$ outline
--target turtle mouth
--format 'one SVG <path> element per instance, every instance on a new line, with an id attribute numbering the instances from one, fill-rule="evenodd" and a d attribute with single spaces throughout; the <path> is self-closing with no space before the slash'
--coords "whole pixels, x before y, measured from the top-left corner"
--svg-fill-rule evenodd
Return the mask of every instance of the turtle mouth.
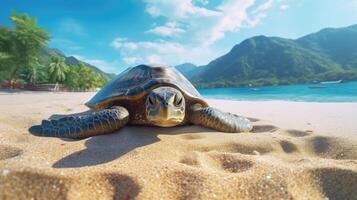
<path id="1" fill-rule="evenodd" d="M 179 125 L 181 122 L 182 124 L 182 119 L 173 118 L 165 119 L 161 119 L 155 118 L 157 119 L 152 119 L 150 120 L 152 124 L 160 127 L 171 127 Z"/>
<path id="2" fill-rule="evenodd" d="M 180 110 L 174 110 L 166 108 L 159 108 L 158 110 L 147 113 L 147 119 L 154 125 L 162 127 L 172 127 L 181 124 L 183 121 L 185 113 Z"/>

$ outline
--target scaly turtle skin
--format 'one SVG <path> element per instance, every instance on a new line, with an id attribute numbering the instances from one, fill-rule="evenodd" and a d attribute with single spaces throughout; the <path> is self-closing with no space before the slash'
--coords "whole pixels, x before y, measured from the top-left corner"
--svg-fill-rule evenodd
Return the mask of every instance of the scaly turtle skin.
<path id="1" fill-rule="evenodd" d="M 42 136 L 76 138 L 84 138 L 92 136 L 114 132 L 127 124 L 152 126 L 169 127 L 191 124 L 195 124 L 225 132 L 241 132 L 250 131 L 252 128 L 250 121 L 246 118 L 229 113 L 223 112 L 215 108 L 209 107 L 208 103 L 203 99 L 193 85 L 180 73 L 175 68 L 167 66 L 158 66 L 141 65 L 130 68 L 117 76 L 103 87 L 86 105 L 95 111 L 91 114 L 71 116 L 66 116 L 57 120 L 43 120 L 41 125 L 32 126 L 29 130 L 32 134 Z"/>

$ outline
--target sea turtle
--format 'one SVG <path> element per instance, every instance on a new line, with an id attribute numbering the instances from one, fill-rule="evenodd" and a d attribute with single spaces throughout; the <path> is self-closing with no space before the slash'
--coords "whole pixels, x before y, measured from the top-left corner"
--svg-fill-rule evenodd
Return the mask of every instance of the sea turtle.
<path id="1" fill-rule="evenodd" d="M 130 68 L 118 75 L 104 86 L 86 105 L 95 111 L 89 114 L 81 114 L 65 116 L 57 120 L 43 120 L 41 125 L 32 126 L 29 130 L 32 134 L 40 136 L 45 136 L 75 138 L 82 138 L 114 132 L 127 124 L 166 127 L 170 127 L 191 124 L 195 124 L 225 132 L 243 132 L 252 130 L 252 125 L 248 119 L 234 114 L 223 112 L 215 108 L 209 107 L 207 103 L 191 83 L 179 72 L 174 67 L 166 66 L 161 66 L 140 65 Z"/>

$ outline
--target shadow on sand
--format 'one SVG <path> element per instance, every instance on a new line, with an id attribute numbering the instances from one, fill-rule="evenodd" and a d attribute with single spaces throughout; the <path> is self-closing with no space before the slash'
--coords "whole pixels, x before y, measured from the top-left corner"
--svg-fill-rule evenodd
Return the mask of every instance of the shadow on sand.
<path id="1" fill-rule="evenodd" d="M 53 168 L 77 168 L 102 164 L 112 161 L 122 156 L 139 147 L 141 147 L 155 143 L 159 141 L 158 135 L 173 135 L 190 133 L 190 134 L 206 132 L 214 132 L 214 130 L 198 126 L 183 126 L 167 128 L 140 126 L 132 126 L 128 125 L 113 133 L 104 135 L 94 136 L 86 139 L 85 144 L 86 148 L 82 150 L 73 153 L 65 157 L 53 164 Z M 51 120 L 71 116 L 90 114 L 93 110 L 88 110 L 83 112 L 65 115 L 57 114 L 52 115 L 49 119 Z M 64 138 L 60 138 L 64 141 L 69 142 L 77 141 L 79 140 Z"/>
<path id="2" fill-rule="evenodd" d="M 86 149 L 75 152 L 67 156 L 56 162 L 53 166 L 55 168 L 75 168 L 98 165 L 99 164 L 103 164 L 114 160 L 124 155 L 137 148 L 155 143 L 159 141 L 158 134 L 168 134 L 172 135 L 177 134 L 193 133 L 208 132 L 212 131 L 212 130 L 196 126 L 186 126 L 170 128 L 148 127 L 132 126 L 128 126 L 111 134 L 91 137 L 85 143 Z M 75 140 L 63 139 L 66 141 L 73 141 Z"/>

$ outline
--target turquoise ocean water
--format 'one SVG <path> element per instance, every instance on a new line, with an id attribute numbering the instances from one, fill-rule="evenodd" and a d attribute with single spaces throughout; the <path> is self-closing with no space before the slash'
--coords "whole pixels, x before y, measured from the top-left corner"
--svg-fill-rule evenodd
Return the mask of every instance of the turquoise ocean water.
<path id="1" fill-rule="evenodd" d="M 307 84 L 297 85 L 275 86 L 253 87 L 229 88 L 201 89 L 199 91 L 204 98 L 217 99 L 242 100 L 265 101 L 274 100 L 293 101 L 316 102 L 357 102 L 357 82 L 345 82 L 347 83 L 331 84 Z"/>

